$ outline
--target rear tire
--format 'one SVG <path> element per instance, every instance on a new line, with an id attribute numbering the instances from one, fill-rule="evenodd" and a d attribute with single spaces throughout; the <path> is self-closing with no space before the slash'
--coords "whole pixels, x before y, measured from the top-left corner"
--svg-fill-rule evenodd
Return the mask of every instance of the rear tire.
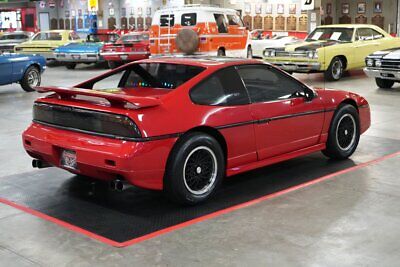
<path id="1" fill-rule="evenodd" d="M 226 55 L 225 50 L 221 48 L 219 50 L 218 48 L 217 55 L 219 57 L 225 57 Z"/>
<path id="2" fill-rule="evenodd" d="M 359 115 L 357 109 L 353 106 L 349 104 L 342 104 L 335 113 L 332 120 L 328 135 L 328 139 L 326 145 L 326 149 L 321 152 L 329 158 L 341 160 L 346 159 L 352 155 L 356 149 L 358 145 L 360 137 L 360 130 Z"/>
<path id="3" fill-rule="evenodd" d="M 110 69 L 114 69 L 122 65 L 123 64 L 118 63 L 114 61 L 107 61 L 107 64 Z"/>
<path id="4" fill-rule="evenodd" d="M 168 198 L 177 203 L 185 205 L 195 205 L 209 199 L 215 192 L 221 183 L 225 174 L 225 160 L 223 152 L 218 142 L 212 137 L 206 134 L 198 132 L 194 132 L 186 135 L 180 139 L 172 151 L 168 160 L 164 182 L 164 192 Z"/>
<path id="5" fill-rule="evenodd" d="M 254 58 L 253 57 L 253 54 L 251 46 L 250 45 L 247 49 L 247 52 L 246 57 L 250 59 Z"/>
<path id="6" fill-rule="evenodd" d="M 75 63 L 67 63 L 66 66 L 67 69 L 71 69 L 72 70 L 73 68 L 74 70 L 77 64 Z"/>
<path id="7" fill-rule="evenodd" d="M 20 83 L 21 86 L 24 91 L 29 92 L 35 91 L 33 87 L 38 86 L 40 86 L 41 80 L 41 74 L 39 69 L 38 68 L 34 66 L 30 66 L 26 71 Z"/>
<path id="8" fill-rule="evenodd" d="M 391 80 L 382 79 L 380 78 L 376 78 L 376 83 L 379 88 L 388 89 L 392 88 L 395 82 Z"/>
<path id="9" fill-rule="evenodd" d="M 344 71 L 344 67 L 345 65 L 343 61 L 340 57 L 334 57 L 331 62 L 328 68 L 325 72 L 324 75 L 325 75 L 325 79 L 329 81 L 336 81 L 340 80 L 343 76 Z"/>

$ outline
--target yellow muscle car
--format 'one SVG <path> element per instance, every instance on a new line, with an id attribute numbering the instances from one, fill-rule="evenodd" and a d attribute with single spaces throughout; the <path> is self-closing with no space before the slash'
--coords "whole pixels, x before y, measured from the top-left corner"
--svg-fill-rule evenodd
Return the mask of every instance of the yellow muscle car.
<path id="1" fill-rule="evenodd" d="M 48 31 L 42 31 L 37 33 L 28 41 L 15 46 L 14 51 L 20 54 L 37 54 L 41 55 L 48 60 L 55 60 L 54 51 L 57 47 L 71 43 L 81 42 L 83 41 L 74 31 L 68 30 L 52 30 Z"/>
<path id="2" fill-rule="evenodd" d="M 280 49 L 268 48 L 264 49 L 264 60 L 273 64 L 288 72 L 303 72 L 307 73 L 316 72 L 324 72 L 326 80 L 339 80 L 342 76 L 344 71 L 355 69 L 362 69 L 365 65 L 365 58 L 370 54 L 376 51 L 397 47 L 400 45 L 400 38 L 393 37 L 377 26 L 360 24 L 352 25 L 341 24 L 339 25 L 330 25 L 320 26 L 310 33 L 304 42 L 293 44 Z"/>

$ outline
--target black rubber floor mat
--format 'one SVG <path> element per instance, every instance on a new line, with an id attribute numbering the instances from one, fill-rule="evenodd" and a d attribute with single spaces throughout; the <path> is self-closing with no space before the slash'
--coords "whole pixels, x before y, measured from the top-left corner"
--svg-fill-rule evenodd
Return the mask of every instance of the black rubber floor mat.
<path id="1" fill-rule="evenodd" d="M 193 207 L 181 207 L 167 201 L 161 193 L 132 188 L 119 192 L 108 191 L 107 184 L 74 176 L 64 171 L 53 168 L 15 175 L 0 178 L 0 198 L 4 199 L 65 222 L 115 242 L 122 243 L 145 236 L 150 234 L 218 211 L 308 182 L 323 176 L 327 175 L 400 151 L 400 141 L 382 138 L 363 136 L 357 152 L 348 161 L 332 161 L 317 153 L 260 169 L 226 179 L 221 188 L 214 198 L 205 204 Z"/>

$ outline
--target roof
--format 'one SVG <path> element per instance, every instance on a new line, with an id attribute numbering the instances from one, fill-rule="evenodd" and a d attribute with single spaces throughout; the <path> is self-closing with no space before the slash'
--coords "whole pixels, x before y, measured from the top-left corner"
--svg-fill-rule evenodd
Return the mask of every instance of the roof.
<path id="1" fill-rule="evenodd" d="M 206 67 L 218 66 L 223 65 L 230 65 L 253 64 L 255 63 L 260 64 L 261 62 L 260 60 L 252 59 L 239 58 L 229 57 L 221 57 L 199 56 L 170 56 L 166 57 L 154 57 L 150 59 L 142 60 L 140 62 L 166 63 L 178 64 L 182 64 Z"/>

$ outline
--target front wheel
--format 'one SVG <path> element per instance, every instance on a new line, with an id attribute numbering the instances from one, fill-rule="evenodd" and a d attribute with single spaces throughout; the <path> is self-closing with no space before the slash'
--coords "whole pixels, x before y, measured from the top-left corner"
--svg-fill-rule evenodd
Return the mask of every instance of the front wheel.
<path id="1" fill-rule="evenodd" d="M 40 86 L 41 80 L 41 76 L 40 72 L 38 68 L 34 66 L 30 66 L 26 71 L 21 81 L 20 80 L 20 84 L 23 90 L 27 92 L 30 92 L 34 91 L 34 87 L 39 86 Z"/>
<path id="2" fill-rule="evenodd" d="M 251 59 L 252 57 L 253 59 L 253 54 L 251 46 L 250 45 L 247 49 L 247 52 L 246 57 Z"/>
<path id="3" fill-rule="evenodd" d="M 328 135 L 328 139 L 326 145 L 326 149 L 322 151 L 324 155 L 330 158 L 335 159 L 346 159 L 352 155 L 357 148 L 360 137 L 359 115 L 357 109 L 353 106 L 348 104 L 344 104 L 339 106 L 338 110 L 336 111 L 332 120 Z"/>
<path id="4" fill-rule="evenodd" d="M 344 71 L 344 64 L 343 60 L 339 57 L 334 57 L 336 58 L 333 58 L 328 68 L 325 72 L 325 78 L 330 81 L 337 81 L 341 79 L 343 75 Z"/>
<path id="5" fill-rule="evenodd" d="M 171 153 L 167 166 L 164 182 L 164 191 L 169 199 L 177 203 L 187 205 L 194 205 L 206 201 L 213 195 L 220 184 L 225 174 L 225 164 L 224 155 L 220 145 L 214 138 L 206 134 L 197 132 L 193 132 L 186 135 L 181 139 Z"/>
<path id="6" fill-rule="evenodd" d="M 380 78 L 376 78 L 376 83 L 379 88 L 388 89 L 393 87 L 391 86 L 393 86 L 395 82 L 391 80 L 382 79 Z"/>
<path id="7" fill-rule="evenodd" d="M 67 63 L 66 66 L 67 69 L 71 69 L 72 70 L 73 68 L 74 70 L 77 64 L 75 63 Z"/>

